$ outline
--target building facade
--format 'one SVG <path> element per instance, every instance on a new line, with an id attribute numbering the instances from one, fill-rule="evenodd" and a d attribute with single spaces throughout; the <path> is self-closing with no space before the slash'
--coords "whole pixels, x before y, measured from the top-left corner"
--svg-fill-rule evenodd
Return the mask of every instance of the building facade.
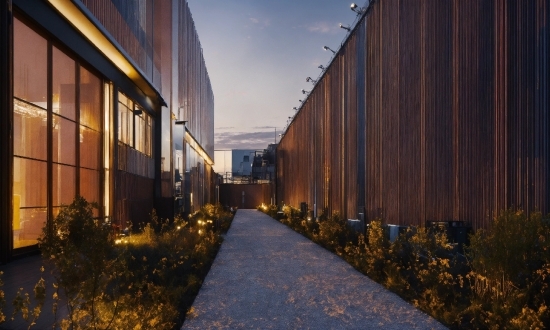
<path id="1" fill-rule="evenodd" d="M 377 0 L 367 2 L 360 12 L 358 21 L 320 78 L 288 128 L 277 149 L 277 200 L 296 207 L 305 201 L 315 213 L 339 211 L 346 218 L 383 218 L 388 224 L 407 225 L 422 225 L 430 221 L 454 221 L 469 222 L 475 228 L 487 227 L 490 221 L 500 210 L 515 206 L 528 211 L 539 210 L 547 214 L 550 210 L 550 149 L 549 144 L 550 118 L 550 2 L 546 0 L 527 1 L 461 0 L 440 1 Z"/>
<path id="2" fill-rule="evenodd" d="M 198 36 L 186 1 L 58 0 L 1 0 L 1 66 L 0 89 L 2 104 L 2 140 L 0 232 L 1 261 L 5 262 L 20 254 L 37 249 L 37 240 L 43 227 L 56 216 L 61 206 L 70 204 L 75 196 L 79 195 L 98 205 L 95 216 L 122 228 L 148 221 L 154 207 L 162 217 L 169 218 L 180 212 L 188 213 L 213 199 L 213 121 L 214 99 Z"/>

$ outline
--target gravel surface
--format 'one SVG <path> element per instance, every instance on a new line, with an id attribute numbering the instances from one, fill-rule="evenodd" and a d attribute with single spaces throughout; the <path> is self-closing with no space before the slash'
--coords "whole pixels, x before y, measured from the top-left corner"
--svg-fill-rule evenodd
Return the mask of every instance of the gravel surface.
<path id="1" fill-rule="evenodd" d="M 192 311 L 181 329 L 401 329 L 446 329 L 440 323 L 357 271 L 343 260 L 277 221 L 256 210 L 238 210 L 230 229 L 194 303 Z"/>

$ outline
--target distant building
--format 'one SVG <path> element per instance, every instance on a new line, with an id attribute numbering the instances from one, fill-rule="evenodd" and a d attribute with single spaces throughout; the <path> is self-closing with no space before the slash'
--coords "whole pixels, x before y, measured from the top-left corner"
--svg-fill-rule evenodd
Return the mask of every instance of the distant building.
<path id="1" fill-rule="evenodd" d="M 253 160 L 257 150 L 251 149 L 235 149 L 231 150 L 215 150 L 215 156 L 219 163 L 214 167 L 216 172 L 223 176 L 224 182 L 229 183 L 233 183 L 250 182 L 251 178 Z"/>
<path id="2" fill-rule="evenodd" d="M 276 150 L 277 144 L 270 144 L 267 149 L 260 152 L 259 151 L 255 152 L 255 153 L 252 165 L 252 174 L 251 172 L 252 181 L 256 183 L 267 183 L 274 182 L 276 173 Z"/>

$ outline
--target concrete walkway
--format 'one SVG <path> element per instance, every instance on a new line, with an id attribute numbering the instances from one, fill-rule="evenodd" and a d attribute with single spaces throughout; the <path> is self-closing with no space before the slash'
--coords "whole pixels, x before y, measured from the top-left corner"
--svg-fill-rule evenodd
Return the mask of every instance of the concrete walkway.
<path id="1" fill-rule="evenodd" d="M 357 271 L 339 257 L 331 253 L 275 220 L 256 210 L 239 210 L 211 269 L 193 305 L 193 310 L 181 329 L 379 329 L 446 329 L 441 324 Z"/>

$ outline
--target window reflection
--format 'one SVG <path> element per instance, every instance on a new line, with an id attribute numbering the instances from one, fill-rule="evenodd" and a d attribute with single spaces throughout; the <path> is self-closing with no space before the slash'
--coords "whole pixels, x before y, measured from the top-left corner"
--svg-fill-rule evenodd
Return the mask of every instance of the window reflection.
<path id="1" fill-rule="evenodd" d="M 75 196 L 75 188 L 76 168 L 71 166 L 60 165 L 54 164 L 53 167 L 52 179 L 53 181 L 53 206 L 60 206 L 61 204 L 68 205 L 72 202 Z"/>
<path id="2" fill-rule="evenodd" d="M 14 17 L 14 117 L 13 224 L 14 249 L 35 244 L 48 217 L 48 207 L 52 207 L 51 212 L 55 217 L 62 204 L 70 204 L 78 193 L 91 202 L 100 202 L 100 175 L 103 103 L 101 90 L 102 86 L 101 79 L 79 65 L 79 63 L 51 44 L 44 38 Z M 48 195 L 48 174 L 51 181 L 51 195 Z M 80 154 L 80 170 L 77 166 L 76 155 Z M 48 62 L 48 47 L 51 47 L 51 62 Z M 48 136 L 51 136 L 51 149 L 48 148 Z M 48 101 L 47 92 L 51 87 L 51 97 Z M 48 161 L 51 161 L 51 172 L 48 172 Z M 100 212 L 96 209 L 93 215 L 98 216 Z M 52 76 L 48 77 L 48 64 Z M 77 192 L 77 180 L 81 181 Z M 51 86 L 47 86 L 49 77 L 51 81 Z M 80 102 L 76 104 L 77 94 Z"/>
<path id="3" fill-rule="evenodd" d="M 144 109 L 123 94 L 119 92 L 119 105 L 118 109 L 119 117 L 119 126 L 118 137 L 119 141 L 132 147 L 144 154 L 150 157 L 152 154 L 152 135 L 153 120 Z"/>
<path id="4" fill-rule="evenodd" d="M 80 194 L 89 202 L 99 202 L 99 171 L 95 170 L 91 170 L 82 168 L 80 170 Z"/>
<path id="5" fill-rule="evenodd" d="M 47 111 L 32 104 L 18 99 L 14 99 L 14 124 L 13 128 L 14 150 L 14 155 L 43 160 L 47 160 L 47 141 L 45 137 L 47 136 Z"/>
<path id="6" fill-rule="evenodd" d="M 46 109 L 47 97 L 47 41 L 41 36 L 14 17 L 14 57 L 13 62 L 14 96 L 18 98 L 34 104 Z"/>
<path id="7" fill-rule="evenodd" d="M 76 87 L 75 82 L 76 76 L 75 61 L 70 58 L 58 49 L 52 46 L 52 54 L 53 60 L 52 67 L 52 111 L 62 116 L 74 121 L 75 119 L 75 95 Z"/>
<path id="8" fill-rule="evenodd" d="M 75 139 L 76 123 L 55 115 L 53 117 L 52 147 L 53 153 L 52 158 L 54 162 L 62 163 L 72 165 L 76 165 L 75 158 Z"/>
<path id="9" fill-rule="evenodd" d="M 101 131 L 101 116 L 102 112 L 101 91 L 101 80 L 81 66 L 80 71 L 80 123 L 88 127 L 97 131 Z"/>
<path id="10" fill-rule="evenodd" d="M 100 163 L 99 164 L 100 141 L 101 137 L 100 133 L 94 130 L 81 126 L 80 133 L 80 166 L 92 169 L 99 169 Z"/>

